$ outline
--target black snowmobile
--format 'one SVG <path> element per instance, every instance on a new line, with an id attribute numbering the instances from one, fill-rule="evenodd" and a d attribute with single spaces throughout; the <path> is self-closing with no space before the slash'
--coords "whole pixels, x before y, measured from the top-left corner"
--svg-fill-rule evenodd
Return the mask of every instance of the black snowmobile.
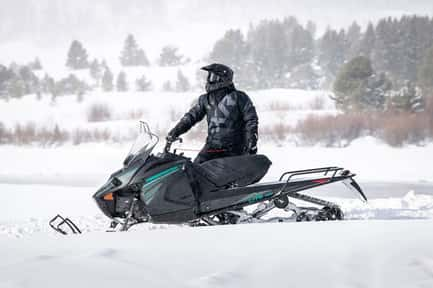
<path id="1" fill-rule="evenodd" d="M 187 223 L 193 226 L 278 221 L 310 221 L 343 220 L 343 213 L 339 206 L 334 203 L 299 193 L 304 190 L 341 181 L 359 193 L 363 200 L 367 200 L 361 189 L 352 177 L 356 175 L 340 167 L 330 167 L 286 172 L 282 174 L 277 182 L 257 183 L 266 173 L 271 163 L 265 155 L 246 155 L 216 159 L 197 165 L 188 158 L 171 150 L 172 143 L 167 143 L 163 152 L 156 155 L 150 154 L 158 142 L 158 137 L 152 133 L 147 123 L 141 122 L 139 135 L 124 163 L 124 167 L 111 175 L 106 183 L 93 196 L 102 212 L 112 220 L 111 229 L 125 231 L 135 224 L 146 222 L 159 223 Z M 265 218 L 274 207 L 290 212 L 288 217 Z M 315 207 L 298 207 L 289 199 L 295 199 L 315 204 Z M 247 212 L 244 208 L 257 203 L 254 211 Z M 300 178 L 300 176 L 310 176 L 307 178 Z"/>

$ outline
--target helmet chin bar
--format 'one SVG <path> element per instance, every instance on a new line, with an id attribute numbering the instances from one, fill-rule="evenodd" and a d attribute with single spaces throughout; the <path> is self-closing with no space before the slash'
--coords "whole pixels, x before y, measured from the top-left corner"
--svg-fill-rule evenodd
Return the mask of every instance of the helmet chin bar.
<path id="1" fill-rule="evenodd" d="M 224 81 L 220 82 L 212 83 L 207 82 L 205 88 L 207 93 L 218 90 L 222 88 L 229 87 L 231 85 L 233 85 L 232 81 Z"/>

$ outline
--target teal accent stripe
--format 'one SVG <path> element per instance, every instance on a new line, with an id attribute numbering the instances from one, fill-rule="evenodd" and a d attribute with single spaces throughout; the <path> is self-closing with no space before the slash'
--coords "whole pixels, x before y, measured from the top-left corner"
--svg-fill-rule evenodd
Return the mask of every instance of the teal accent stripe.
<path id="1" fill-rule="evenodd" d="M 149 177 L 144 181 L 146 181 L 146 185 L 151 183 L 157 180 L 162 177 L 169 175 L 179 170 L 180 169 L 180 165 L 176 166 L 174 166 Z"/>

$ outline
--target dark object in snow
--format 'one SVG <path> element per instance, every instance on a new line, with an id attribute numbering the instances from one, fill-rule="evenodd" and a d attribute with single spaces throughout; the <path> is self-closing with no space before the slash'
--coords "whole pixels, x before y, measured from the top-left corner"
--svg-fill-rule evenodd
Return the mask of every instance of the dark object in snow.
<path id="1" fill-rule="evenodd" d="M 59 214 L 53 218 L 49 223 L 50 227 L 54 229 L 56 231 L 64 235 L 70 234 L 71 231 L 74 234 L 81 234 L 81 230 L 78 227 L 73 221 L 68 218 L 61 217 Z M 66 227 L 69 231 L 65 231 L 63 227 Z"/>
<path id="2" fill-rule="evenodd" d="M 112 230 L 119 226 L 121 231 L 125 231 L 135 224 L 146 222 L 159 223 L 189 224 L 193 226 L 276 221 L 307 221 L 342 220 L 344 216 L 339 206 L 334 203 L 299 193 L 301 191 L 337 182 L 342 182 L 355 191 L 366 201 L 365 195 L 353 178 L 355 174 L 338 167 L 330 167 L 284 172 L 277 182 L 257 183 L 266 173 L 271 164 L 265 155 L 246 155 L 216 159 L 200 164 L 192 163 L 190 159 L 171 151 L 172 142 L 167 142 L 164 152 L 157 155 L 150 154 L 158 142 L 158 137 L 151 132 L 148 125 L 141 122 L 141 133 L 124 163 L 124 167 L 110 176 L 108 180 L 93 196 L 102 212 L 113 221 Z M 265 215 L 275 207 L 291 213 L 290 217 L 265 219 Z M 320 207 L 299 207 L 289 201 L 289 197 L 313 204 Z M 259 203 L 256 210 L 247 214 L 242 208 Z"/>

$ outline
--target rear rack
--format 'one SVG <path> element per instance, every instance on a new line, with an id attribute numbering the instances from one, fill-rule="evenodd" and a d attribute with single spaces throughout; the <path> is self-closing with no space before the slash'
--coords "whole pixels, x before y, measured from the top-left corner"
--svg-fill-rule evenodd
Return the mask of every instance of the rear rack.
<path id="1" fill-rule="evenodd" d="M 329 172 L 333 174 L 330 178 L 331 181 L 335 176 L 336 176 L 338 171 L 343 171 L 340 176 L 349 176 L 350 173 L 348 170 L 344 170 L 344 168 L 336 167 L 337 166 L 332 166 L 330 167 L 316 168 L 312 169 L 298 170 L 285 172 L 280 176 L 279 181 L 283 181 L 284 177 L 288 175 L 286 182 L 288 182 L 295 176 L 313 174 L 318 174 L 320 173 L 324 175 L 322 176 L 327 176 Z M 355 176 L 354 174 L 349 177 L 351 177 Z"/>
<path id="2" fill-rule="evenodd" d="M 301 175 L 311 175 L 318 174 L 319 177 L 316 179 L 309 179 L 312 183 L 306 186 L 296 188 L 290 191 L 289 194 L 296 194 L 296 192 L 320 186 L 326 184 L 342 181 L 350 188 L 354 188 L 361 196 L 363 200 L 367 201 L 367 199 L 361 188 L 353 178 L 356 174 L 350 172 L 350 171 L 343 168 L 334 166 L 329 166 L 331 167 L 315 168 L 314 169 L 298 170 L 285 172 L 279 177 L 279 182 L 285 182 L 283 186 L 277 194 L 281 194 L 284 193 L 289 184 L 293 178 L 293 177 Z M 345 182 L 346 178 L 350 180 L 350 182 Z M 340 174 L 336 174 L 341 170 Z M 286 180 L 283 179 L 287 176 Z"/>

